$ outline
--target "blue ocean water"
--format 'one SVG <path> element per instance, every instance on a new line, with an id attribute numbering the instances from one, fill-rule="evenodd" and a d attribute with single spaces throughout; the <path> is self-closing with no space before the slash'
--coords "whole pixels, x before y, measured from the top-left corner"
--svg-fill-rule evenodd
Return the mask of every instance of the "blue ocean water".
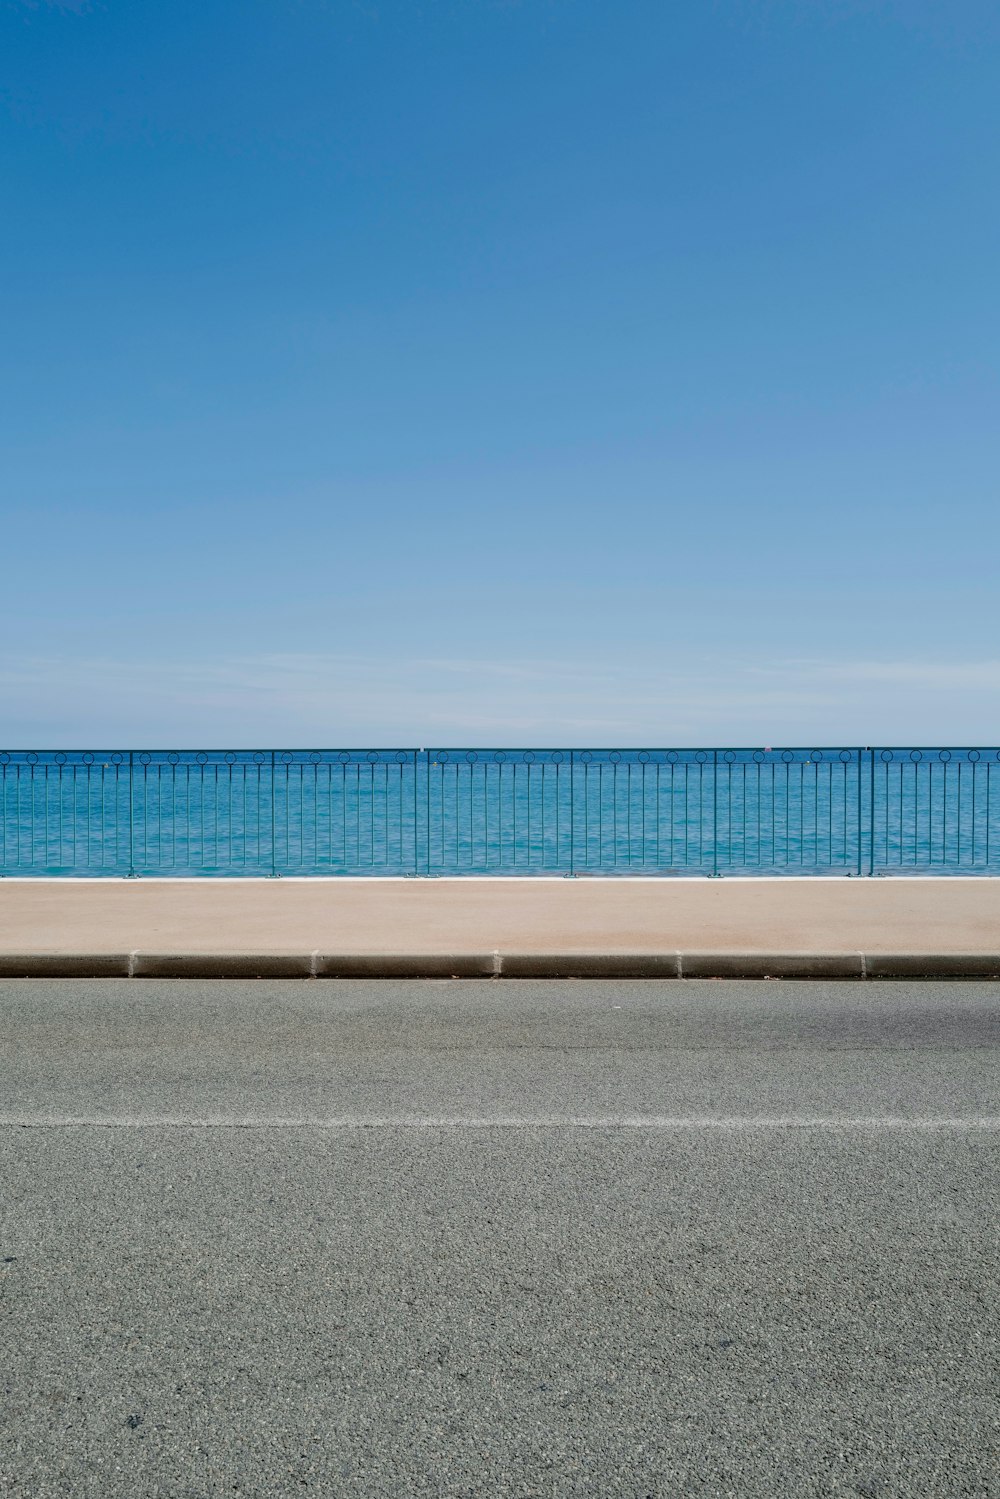
<path id="1" fill-rule="evenodd" d="M 988 872 L 1000 865 L 1000 752 L 993 749 L 765 749 L 736 750 L 432 750 L 8 752 L 0 755 L 0 874 L 209 875 L 702 874 Z"/>

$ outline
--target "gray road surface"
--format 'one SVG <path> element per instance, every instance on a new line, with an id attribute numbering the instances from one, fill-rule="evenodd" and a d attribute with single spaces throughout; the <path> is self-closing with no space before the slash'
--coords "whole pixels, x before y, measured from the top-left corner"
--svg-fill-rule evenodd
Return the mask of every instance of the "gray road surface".
<path id="1" fill-rule="evenodd" d="M 1000 1493 L 997 1212 L 999 986 L 757 983 L 34 982 L 0 983 L 0 1346 L 0 1491 L 33 1496 L 493 1496 L 985 1496 Z"/>

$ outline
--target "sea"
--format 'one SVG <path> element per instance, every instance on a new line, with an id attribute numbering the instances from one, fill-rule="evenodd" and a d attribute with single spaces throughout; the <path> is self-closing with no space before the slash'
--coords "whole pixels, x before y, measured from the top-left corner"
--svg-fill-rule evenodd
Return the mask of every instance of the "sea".
<path id="1" fill-rule="evenodd" d="M 491 749 L 18 751 L 0 753 L 0 876 L 261 876 L 694 875 L 989 873 L 1000 865 L 1000 751 L 989 748 L 760 747 L 745 749 Z"/>

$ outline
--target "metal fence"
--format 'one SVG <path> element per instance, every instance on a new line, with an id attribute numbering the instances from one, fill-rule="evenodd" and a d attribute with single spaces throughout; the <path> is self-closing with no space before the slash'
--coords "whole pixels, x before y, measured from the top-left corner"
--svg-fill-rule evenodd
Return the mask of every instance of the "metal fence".
<path id="1" fill-rule="evenodd" d="M 445 748 L 382 750 L 0 752 L 0 876 L 563 875 L 1000 874 L 1000 749 L 830 748 L 803 749 L 497 750 Z"/>

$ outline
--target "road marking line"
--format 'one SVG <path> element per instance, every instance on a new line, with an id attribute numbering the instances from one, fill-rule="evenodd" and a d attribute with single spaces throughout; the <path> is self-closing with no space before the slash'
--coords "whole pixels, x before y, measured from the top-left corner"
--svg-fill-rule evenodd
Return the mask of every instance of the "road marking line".
<path id="1" fill-rule="evenodd" d="M 1000 1116 L 940 1117 L 871 1116 L 600 1116 L 318 1116 L 314 1117 L 252 1116 L 187 1116 L 163 1115 L 104 1116 L 0 1115 L 0 1128 L 201 1128 L 212 1129 L 433 1130 L 532 1130 L 547 1129 L 604 1130 L 704 1130 L 727 1131 L 818 1129 L 824 1130 L 929 1131 L 1000 1131 Z"/>

